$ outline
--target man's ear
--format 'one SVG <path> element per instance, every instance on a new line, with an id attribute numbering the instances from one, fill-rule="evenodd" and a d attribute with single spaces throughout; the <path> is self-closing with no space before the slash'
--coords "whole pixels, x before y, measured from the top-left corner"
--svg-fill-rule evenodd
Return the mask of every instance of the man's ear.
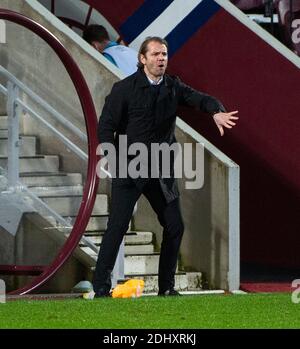
<path id="1" fill-rule="evenodd" d="M 142 64 L 145 64 L 146 63 L 146 59 L 144 55 L 142 54 L 140 54 L 140 62 L 141 60 Z"/>
<path id="2" fill-rule="evenodd" d="M 91 45 L 99 52 L 102 53 L 104 49 L 104 45 L 97 41 L 92 41 Z"/>
<path id="3" fill-rule="evenodd" d="M 97 51 L 98 49 L 98 42 L 96 41 L 92 41 L 91 44 Z"/>

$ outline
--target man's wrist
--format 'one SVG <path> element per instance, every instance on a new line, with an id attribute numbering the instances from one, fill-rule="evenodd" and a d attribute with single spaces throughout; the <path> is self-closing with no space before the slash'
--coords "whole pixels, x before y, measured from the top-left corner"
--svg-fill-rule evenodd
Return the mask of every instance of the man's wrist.
<path id="1" fill-rule="evenodd" d="M 219 109 L 218 111 L 216 111 L 212 113 L 212 117 L 213 117 L 217 114 L 221 112 Z"/>

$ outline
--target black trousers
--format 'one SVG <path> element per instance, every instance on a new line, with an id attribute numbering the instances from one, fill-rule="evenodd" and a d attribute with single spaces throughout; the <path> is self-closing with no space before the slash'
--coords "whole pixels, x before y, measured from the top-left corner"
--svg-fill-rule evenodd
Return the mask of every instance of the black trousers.
<path id="1" fill-rule="evenodd" d="M 152 179 L 143 187 L 142 191 L 138 189 L 131 179 L 113 179 L 112 186 L 112 190 L 111 209 L 107 229 L 104 234 L 96 265 L 93 282 L 94 291 L 109 291 L 111 287 L 111 275 L 118 253 L 119 247 L 126 232 L 127 232 L 135 204 L 139 197 L 144 194 L 154 210 L 163 229 L 163 236 L 159 261 L 158 280 L 159 291 L 163 292 L 168 289 L 174 288 L 175 282 L 175 274 L 179 250 L 184 229 L 184 226 L 180 209 L 179 197 L 167 204 L 161 189 L 158 179 Z"/>

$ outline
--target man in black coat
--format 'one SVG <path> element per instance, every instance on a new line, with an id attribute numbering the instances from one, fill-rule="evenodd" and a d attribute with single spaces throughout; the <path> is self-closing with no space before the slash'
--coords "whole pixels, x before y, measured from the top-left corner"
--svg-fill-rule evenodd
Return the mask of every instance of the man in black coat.
<path id="1" fill-rule="evenodd" d="M 239 119 L 235 115 L 238 111 L 227 113 L 220 101 L 213 97 L 193 89 L 182 82 L 176 77 L 172 77 L 164 73 L 168 63 L 167 42 L 159 37 L 151 37 L 144 41 L 139 51 L 139 68 L 137 72 L 121 81 L 115 83 L 109 96 L 107 96 L 99 122 L 98 135 L 100 144 L 114 144 L 117 149 L 117 158 L 125 150 L 118 151 L 120 137 L 127 137 L 127 148 L 134 144 L 143 143 L 151 154 L 144 161 L 150 161 L 152 166 L 158 166 L 158 178 L 151 178 L 151 172 L 147 172 L 148 176 L 141 176 L 135 179 L 129 174 L 120 176 L 121 170 L 117 165 L 116 174 L 112 181 L 111 209 L 107 229 L 104 234 L 96 266 L 93 283 L 95 297 L 108 296 L 111 288 L 111 275 L 122 239 L 128 228 L 135 204 L 139 197 L 144 194 L 154 210 L 163 229 L 163 236 L 159 264 L 158 294 L 166 296 L 180 295 L 174 288 L 174 280 L 179 250 L 184 228 L 180 209 L 179 194 L 176 181 L 171 170 L 172 175 L 167 178 L 161 173 L 161 163 L 154 163 L 151 153 L 151 145 L 155 143 L 172 145 L 176 140 L 174 135 L 177 109 L 178 105 L 186 105 L 211 114 L 221 134 L 225 134 L 223 127 L 232 128 L 235 124 L 233 120 Z M 130 162 L 135 156 L 125 155 Z"/>

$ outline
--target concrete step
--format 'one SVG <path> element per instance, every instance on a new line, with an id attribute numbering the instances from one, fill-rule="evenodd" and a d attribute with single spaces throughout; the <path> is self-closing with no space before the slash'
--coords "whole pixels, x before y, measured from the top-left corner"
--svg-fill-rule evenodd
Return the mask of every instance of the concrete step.
<path id="1" fill-rule="evenodd" d="M 31 187 L 30 189 L 33 193 L 41 198 L 50 197 L 74 196 L 81 196 L 83 192 L 83 188 L 82 185 L 78 185 L 74 186 L 43 186 Z"/>
<path id="2" fill-rule="evenodd" d="M 125 237 L 125 243 L 131 245 L 132 245 L 139 244 L 137 245 L 146 244 L 152 244 L 153 240 L 153 234 L 152 232 L 142 231 L 131 231 L 133 230 L 129 231 Z"/>
<path id="3" fill-rule="evenodd" d="M 158 274 L 159 254 L 155 252 L 151 254 L 131 254 L 125 255 L 125 275 L 130 278 L 132 276 L 149 275 Z M 85 259 L 85 263 L 91 266 L 92 272 L 95 268 L 96 257 L 95 252 L 91 255 L 84 253 L 80 248 L 82 255 L 80 256 L 81 260 Z M 93 263 L 90 262 L 93 261 Z"/>
<path id="4" fill-rule="evenodd" d="M 159 253 L 153 253 L 151 254 L 141 254 L 139 255 L 135 254 L 131 254 L 125 255 L 125 262 L 124 269 L 125 275 L 134 275 L 153 274 L 157 274 L 158 270 L 159 258 Z"/>
<path id="5" fill-rule="evenodd" d="M 59 170 L 59 157 L 56 155 L 38 155 L 40 156 L 28 157 L 20 157 L 19 159 L 19 163 L 20 173 L 37 172 L 53 172 L 57 173 Z M 0 154 L 0 166 L 4 168 L 8 167 L 7 166 L 7 157 L 1 156 Z"/>
<path id="6" fill-rule="evenodd" d="M 85 233 L 85 235 L 89 237 L 90 235 L 94 236 L 95 235 L 99 236 L 99 234 L 103 234 L 103 231 L 106 229 L 108 220 L 108 215 L 105 215 L 101 216 L 91 216 L 87 228 L 88 228 L 91 221 L 93 220 L 97 220 L 97 225 L 101 227 L 102 232 L 98 233 L 100 232 L 91 231 L 93 232 L 87 231 Z M 74 224 L 76 217 L 72 216 L 64 216 L 65 219 L 72 225 Z M 48 222 L 54 226 L 56 226 L 56 220 L 52 217 L 47 217 Z"/>
<path id="7" fill-rule="evenodd" d="M 131 231 L 125 234 L 125 245 L 145 245 L 152 244 L 153 238 L 153 233 L 151 232 L 135 232 Z M 84 234 L 86 236 L 92 240 L 94 244 L 98 245 L 102 243 L 103 232 L 88 232 Z"/>
<path id="8" fill-rule="evenodd" d="M 183 272 L 179 272 L 175 274 L 175 289 L 179 291 L 182 295 L 195 294 L 224 294 L 224 291 L 220 290 L 204 290 L 202 286 L 202 276 L 201 272 L 189 272 L 187 273 Z M 138 279 L 144 281 L 144 285 L 143 296 L 152 295 L 157 295 L 158 291 L 158 275 L 142 275 L 132 276 L 125 275 L 125 279 L 118 282 L 118 284 L 122 284 L 130 279 Z M 79 289 L 77 291 L 79 293 L 92 291 L 93 286 L 91 282 L 87 281 L 82 281 L 73 288 L 74 293 L 76 291 L 74 290 L 76 286 Z M 78 287 L 81 286 L 81 288 Z"/>
<path id="9" fill-rule="evenodd" d="M 92 236 L 96 232 L 102 231 L 102 232 L 106 230 L 108 221 L 108 214 L 101 216 L 97 215 L 91 216 L 88 224 L 86 229 L 86 233 L 89 234 L 90 231 Z M 72 219 L 73 223 L 75 219 L 75 217 L 74 216 Z"/>
<path id="10" fill-rule="evenodd" d="M 143 254 L 145 255 L 154 253 L 154 246 L 150 244 L 151 245 L 125 245 L 125 254 L 131 255 L 138 254 Z M 95 258 L 97 258 L 97 254 L 89 247 L 85 246 L 83 246 L 83 243 L 80 243 L 81 249 L 86 253 Z M 100 247 L 101 247 L 101 245 L 97 245 Z"/>
<path id="11" fill-rule="evenodd" d="M 97 215 L 91 216 L 88 224 L 86 228 L 86 233 L 92 232 L 93 233 L 98 230 L 104 232 L 107 228 L 108 221 L 109 217 L 109 214 L 105 215 L 103 215 L 101 216 Z"/>
<path id="12" fill-rule="evenodd" d="M 175 289 L 179 291 L 198 291 L 202 289 L 202 276 L 201 272 L 178 272 L 175 276 Z M 140 279 L 144 280 L 145 284 L 144 289 L 144 293 L 158 292 L 158 274 L 144 275 L 134 275 L 125 275 L 125 279 L 129 278 Z"/>
<path id="13" fill-rule="evenodd" d="M 57 196 L 49 197 L 43 197 L 42 200 L 49 206 L 62 216 L 76 216 L 82 200 L 82 196 L 81 195 L 77 196 L 69 196 L 61 197 Z M 95 204 L 92 213 L 94 215 L 108 215 L 108 200 L 107 195 L 98 194 L 96 198 Z"/>
<path id="14" fill-rule="evenodd" d="M 0 129 L 8 129 L 8 117 L 6 116 L 0 116 Z"/>
<path id="15" fill-rule="evenodd" d="M 26 186 L 31 187 L 42 187 L 47 186 L 51 187 L 60 186 L 71 186 L 82 185 L 82 175 L 79 173 L 45 173 L 38 172 L 34 173 L 23 173 L 20 179 Z"/>
<path id="16" fill-rule="evenodd" d="M 0 138 L 7 138 L 8 136 L 8 130 L 6 129 L 0 129 Z"/>
<path id="17" fill-rule="evenodd" d="M 35 156 L 36 154 L 36 137 L 30 136 L 21 136 L 20 139 L 19 155 L 22 156 Z M 7 156 L 8 152 L 8 139 L 6 138 L 1 138 L 0 136 L 0 155 L 5 156 Z"/>

